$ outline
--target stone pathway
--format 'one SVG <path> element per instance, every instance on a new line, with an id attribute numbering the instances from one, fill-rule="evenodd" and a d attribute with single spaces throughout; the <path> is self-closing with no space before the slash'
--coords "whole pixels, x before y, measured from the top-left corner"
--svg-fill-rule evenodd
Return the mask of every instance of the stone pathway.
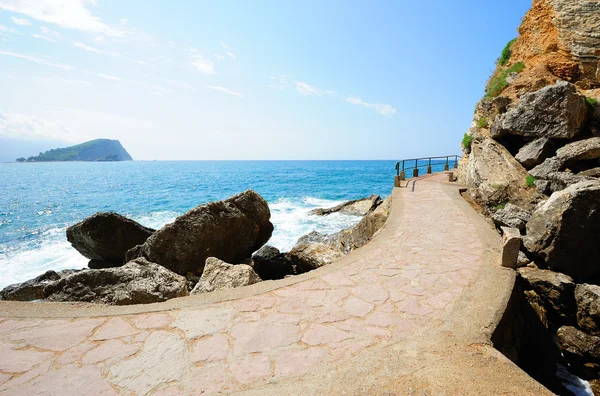
<path id="1" fill-rule="evenodd" d="M 0 395 L 74 394 L 82 395 L 139 394 L 167 395 L 227 393 L 262 386 L 284 378 L 330 368 L 368 348 L 407 338 L 438 322 L 460 294 L 476 279 L 481 268 L 484 249 L 473 225 L 442 188 L 443 174 L 417 180 L 415 189 L 396 189 L 391 217 L 382 233 L 370 244 L 343 259 L 349 263 L 334 271 L 323 271 L 317 276 L 279 289 L 276 282 L 271 291 L 207 305 L 131 315 L 67 319 L 0 318 Z"/>

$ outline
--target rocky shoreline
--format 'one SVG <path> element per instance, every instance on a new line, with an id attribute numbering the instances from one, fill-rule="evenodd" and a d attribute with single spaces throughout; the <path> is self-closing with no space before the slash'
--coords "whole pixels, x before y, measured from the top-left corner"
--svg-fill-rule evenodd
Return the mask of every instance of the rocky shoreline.
<path id="1" fill-rule="evenodd" d="M 557 393 L 565 391 L 555 375 L 562 364 L 572 373 L 589 381 L 595 393 L 600 394 L 600 267 L 600 144 L 600 44 L 591 25 L 597 26 L 599 8 L 586 1 L 535 0 L 519 29 L 520 37 L 510 43 L 487 87 L 487 95 L 476 106 L 473 122 L 462 143 L 464 154 L 458 170 L 458 180 L 471 188 L 463 195 L 509 239 L 516 240 L 520 250 L 516 260 L 508 260 L 517 273 L 518 280 L 511 347 L 503 352 L 535 378 Z"/>
<path id="2" fill-rule="evenodd" d="M 256 192 L 249 190 L 223 201 L 211 202 L 194 208 L 158 230 L 147 228 L 132 220 L 113 212 L 98 213 L 68 228 L 65 235 L 73 248 L 89 259 L 88 268 L 47 272 L 33 279 L 9 286 L 0 291 L 0 300 L 82 302 L 115 305 L 146 304 L 165 301 L 174 298 L 249 285 L 266 280 L 275 280 L 304 273 L 329 264 L 369 242 L 384 225 L 390 210 L 391 195 L 386 201 L 375 195 L 361 200 L 350 201 L 332 208 L 320 208 L 308 214 L 312 216 L 325 216 L 337 212 L 363 217 L 355 227 L 330 235 L 314 233 L 302 237 L 289 252 L 283 252 L 266 244 L 271 237 L 274 227 L 270 220 L 270 211 L 267 202 Z"/>

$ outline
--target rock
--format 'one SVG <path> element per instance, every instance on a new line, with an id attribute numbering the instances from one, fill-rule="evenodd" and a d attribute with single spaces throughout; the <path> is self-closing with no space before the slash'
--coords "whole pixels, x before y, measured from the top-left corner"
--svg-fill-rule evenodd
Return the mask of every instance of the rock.
<path id="1" fill-rule="evenodd" d="M 600 375 L 600 337 L 589 335 L 571 326 L 561 326 L 557 332 L 557 338 L 561 351 L 569 363 L 572 370 L 581 377 L 586 378 L 598 378 Z"/>
<path id="2" fill-rule="evenodd" d="M 191 272 L 201 274 L 207 257 L 215 257 L 230 263 L 238 263 L 250 258 L 252 254 L 268 241 L 273 231 L 268 204 L 260 195 L 253 191 L 249 190 L 223 201 L 213 202 L 196 207 L 154 233 L 145 243 L 129 252 L 126 258 L 131 259 L 137 256 L 142 256 L 181 275 Z"/>
<path id="3" fill-rule="evenodd" d="M 367 244 L 374 236 L 385 224 L 389 215 L 391 207 L 391 196 L 389 196 L 375 210 L 368 214 L 354 227 L 350 229 L 341 231 L 327 237 L 325 243 L 338 250 L 346 254 Z"/>
<path id="4" fill-rule="evenodd" d="M 594 137 L 570 143 L 557 150 L 556 155 L 565 165 L 568 161 L 578 160 L 591 160 L 600 158 L 600 137 Z"/>
<path id="5" fill-rule="evenodd" d="M 550 173 L 558 172 L 563 165 L 563 161 L 562 161 L 556 157 L 552 157 L 547 159 L 541 164 L 535 167 L 528 173 L 533 176 L 537 179 L 547 179 Z"/>
<path id="6" fill-rule="evenodd" d="M 525 226 L 531 215 L 531 213 L 515 205 L 507 203 L 504 208 L 497 211 L 493 214 L 492 218 L 495 224 L 499 226 L 503 226 L 507 227 L 516 228 L 522 231 L 525 229 Z"/>
<path id="7" fill-rule="evenodd" d="M 316 231 L 312 231 L 312 232 L 301 237 L 300 237 L 296 243 L 297 245 L 300 244 L 323 243 L 326 241 L 328 235 L 320 233 Z"/>
<path id="8" fill-rule="evenodd" d="M 309 214 L 321 216 L 333 213 L 341 213 L 350 215 L 363 216 L 372 211 L 384 201 L 377 195 L 371 195 L 370 197 L 357 200 L 354 200 L 343 203 L 332 208 L 318 208 L 310 211 Z"/>
<path id="9" fill-rule="evenodd" d="M 550 269 L 561 272 L 571 276 L 579 282 L 592 281 L 600 277 L 600 266 L 597 261 L 600 256 L 600 203 L 600 181 L 586 181 L 572 185 L 561 191 L 553 193 L 547 201 L 537 207 L 526 226 L 527 236 L 523 239 L 527 251 L 544 260 Z"/>
<path id="10" fill-rule="evenodd" d="M 306 272 L 332 263 L 342 257 L 343 257 L 343 253 L 329 246 L 321 243 L 297 245 L 289 252 L 289 258 L 298 268 L 299 272 Z"/>
<path id="11" fill-rule="evenodd" d="M 556 272 L 528 267 L 518 268 L 517 271 L 527 299 L 531 304 L 546 327 L 552 326 L 557 327 L 564 324 L 570 324 L 574 322 L 575 302 L 574 294 L 575 284 L 569 276 Z"/>
<path id="12" fill-rule="evenodd" d="M 261 279 L 266 280 L 271 280 L 282 279 L 289 275 L 294 275 L 298 274 L 297 268 L 288 257 L 277 249 L 271 246 L 266 245 L 253 254 L 254 265 L 254 269 Z"/>
<path id="13" fill-rule="evenodd" d="M 549 182 L 547 190 L 549 194 L 562 190 L 566 188 L 571 185 L 584 181 L 594 181 L 594 178 L 589 178 L 584 176 L 576 175 L 572 173 L 568 172 L 553 172 L 548 175 L 547 181 Z"/>
<path id="14" fill-rule="evenodd" d="M 550 183 L 548 180 L 544 180 L 540 179 L 535 181 L 535 185 L 536 189 L 540 194 L 549 195 L 553 192 L 550 189 Z"/>
<path id="15" fill-rule="evenodd" d="M 554 155 L 555 144 L 551 139 L 544 137 L 532 141 L 521 148 L 515 157 L 516 160 L 523 165 L 526 169 L 530 169 L 540 164 L 545 160 Z"/>
<path id="16" fill-rule="evenodd" d="M 575 86 L 565 81 L 560 81 L 555 84 L 527 94 L 523 95 L 517 105 L 503 114 L 497 117 L 492 126 L 492 137 L 498 137 L 506 134 L 510 134 L 536 138 L 571 139 L 577 134 L 585 122 L 588 111 L 588 105 L 584 96 L 578 93 Z"/>
<path id="17" fill-rule="evenodd" d="M 88 266 L 90 269 L 94 269 L 111 268 L 118 267 L 123 265 L 123 261 L 117 261 L 103 260 L 93 259 L 88 262 Z"/>
<path id="18" fill-rule="evenodd" d="M 39 300 L 45 298 L 44 289 L 47 285 L 54 283 L 63 277 L 78 271 L 75 270 L 65 270 L 57 272 L 50 270 L 37 277 L 24 282 L 7 286 L 0 293 L 0 300 L 21 301 L 26 301 Z"/>
<path id="19" fill-rule="evenodd" d="M 74 301 L 100 303 L 113 305 L 145 304 L 165 301 L 169 299 L 188 295 L 187 279 L 170 271 L 162 266 L 148 261 L 141 257 L 120 267 L 94 270 L 90 269 L 73 273 L 47 285 L 43 292 L 45 299 L 49 301 Z"/>
<path id="20" fill-rule="evenodd" d="M 137 245 L 142 244 L 153 234 L 154 230 L 143 226 L 136 222 L 118 214 L 113 212 L 100 212 L 66 229 L 67 239 L 78 252 L 90 259 L 111 261 L 123 264 L 123 262 L 127 251 Z"/>
<path id="21" fill-rule="evenodd" d="M 519 228 L 501 227 L 503 236 L 502 237 L 503 245 L 502 256 L 502 260 L 501 265 L 504 267 L 513 269 L 517 268 L 517 263 L 519 252 L 521 245 L 521 236 Z"/>
<path id="22" fill-rule="evenodd" d="M 577 174 L 578 176 L 582 176 L 594 178 L 600 178 L 600 167 L 596 167 L 598 168 L 594 168 L 583 171 Z"/>
<path id="23" fill-rule="evenodd" d="M 526 254 L 521 251 L 519 251 L 517 261 L 517 268 L 525 267 L 526 266 L 530 264 L 531 262 L 527 256 L 526 255 Z"/>
<path id="24" fill-rule="evenodd" d="M 215 290 L 230 289 L 254 284 L 263 281 L 254 271 L 251 266 L 244 264 L 233 265 L 213 257 L 209 257 L 206 261 L 203 273 L 199 281 L 192 291 L 191 295 L 215 291 Z"/>
<path id="25" fill-rule="evenodd" d="M 587 284 L 578 284 L 575 289 L 575 297 L 577 305 L 577 323 L 579 328 L 588 333 L 598 336 L 600 335 L 600 286 Z"/>

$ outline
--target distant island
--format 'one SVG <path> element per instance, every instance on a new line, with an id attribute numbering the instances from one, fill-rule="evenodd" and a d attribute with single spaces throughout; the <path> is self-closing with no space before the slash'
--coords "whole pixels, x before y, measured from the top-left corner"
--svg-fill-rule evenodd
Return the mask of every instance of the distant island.
<path id="1" fill-rule="evenodd" d="M 37 156 L 32 156 L 27 158 L 21 157 L 16 159 L 17 162 L 41 162 L 64 161 L 129 161 L 133 159 L 118 140 L 102 139 L 97 139 L 69 147 L 53 149 L 40 154 Z"/>

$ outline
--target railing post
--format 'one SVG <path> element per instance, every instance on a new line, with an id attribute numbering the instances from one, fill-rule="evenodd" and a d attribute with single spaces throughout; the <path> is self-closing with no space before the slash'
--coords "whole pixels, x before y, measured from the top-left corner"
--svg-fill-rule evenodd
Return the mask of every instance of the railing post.
<path id="1" fill-rule="evenodd" d="M 403 159 L 402 164 L 402 171 L 404 171 L 405 167 L 405 162 Z"/>
<path id="2" fill-rule="evenodd" d="M 446 158 L 446 162 L 444 167 L 444 171 L 448 171 L 449 169 L 449 157 L 447 156 Z"/>
<path id="3" fill-rule="evenodd" d="M 458 156 L 455 156 L 454 169 L 457 169 L 458 167 Z"/>
<path id="4" fill-rule="evenodd" d="M 429 158 L 428 161 L 427 174 L 431 174 L 432 173 L 431 162 L 431 158 Z"/>

